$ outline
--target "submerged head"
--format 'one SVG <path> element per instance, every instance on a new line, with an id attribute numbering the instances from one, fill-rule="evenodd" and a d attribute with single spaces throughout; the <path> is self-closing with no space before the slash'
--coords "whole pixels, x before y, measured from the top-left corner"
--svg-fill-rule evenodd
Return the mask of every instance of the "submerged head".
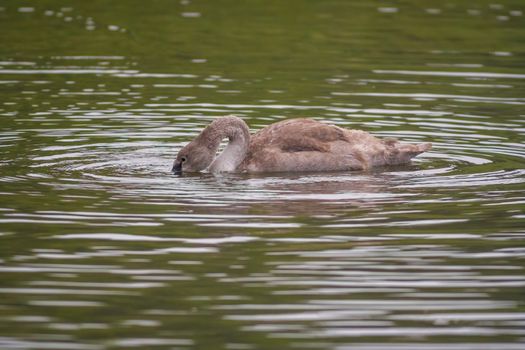
<path id="1" fill-rule="evenodd" d="M 198 172 L 206 169 L 210 165 L 214 158 L 216 151 L 209 148 L 201 143 L 199 137 L 182 148 L 178 153 L 173 166 L 172 170 L 175 174 L 179 174 L 183 172 Z"/>
<path id="2" fill-rule="evenodd" d="M 232 116 L 228 116 L 215 119 L 205 128 L 201 132 L 196 138 L 180 150 L 175 160 L 172 170 L 175 174 L 179 174 L 183 172 L 197 172 L 205 170 L 211 165 L 212 171 L 233 171 L 242 160 L 247 149 L 250 138 L 249 130 L 246 124 L 242 119 Z M 229 143 L 227 148 L 216 158 L 217 151 L 219 150 L 220 142 L 225 138 L 229 138 Z"/>

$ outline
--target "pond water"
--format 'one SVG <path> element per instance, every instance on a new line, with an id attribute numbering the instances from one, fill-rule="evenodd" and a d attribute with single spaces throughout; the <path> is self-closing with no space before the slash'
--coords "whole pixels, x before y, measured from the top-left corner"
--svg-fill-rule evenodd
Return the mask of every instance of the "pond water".
<path id="1" fill-rule="evenodd" d="M 429 349 L 522 349 L 525 345 L 525 8 L 523 1 L 276 1 L 64 1 L 3 1 L 0 9 L 0 349 L 332 349 L 336 350 Z M 169 172 L 176 152 L 216 116 L 239 115 L 255 130 L 285 118 L 307 117 L 410 142 L 433 142 L 433 150 L 416 158 L 411 165 L 348 173 L 244 175 L 196 175 L 176 177 Z"/>

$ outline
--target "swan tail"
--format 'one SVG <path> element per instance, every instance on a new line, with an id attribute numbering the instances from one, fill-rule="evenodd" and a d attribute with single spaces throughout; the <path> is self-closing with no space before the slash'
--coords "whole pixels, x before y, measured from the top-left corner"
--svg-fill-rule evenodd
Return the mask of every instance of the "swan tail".
<path id="1" fill-rule="evenodd" d="M 391 149 L 389 156 L 389 163 L 393 165 L 398 164 L 402 164 L 410 162 L 411 159 L 416 156 L 431 149 L 433 144 L 429 143 L 412 144 L 396 142 Z"/>
<path id="2" fill-rule="evenodd" d="M 412 145 L 409 146 L 413 146 L 413 150 L 409 151 L 411 152 L 415 155 L 414 156 L 427 151 L 431 149 L 432 148 L 432 144 L 430 143 L 422 143 L 418 144 Z"/>

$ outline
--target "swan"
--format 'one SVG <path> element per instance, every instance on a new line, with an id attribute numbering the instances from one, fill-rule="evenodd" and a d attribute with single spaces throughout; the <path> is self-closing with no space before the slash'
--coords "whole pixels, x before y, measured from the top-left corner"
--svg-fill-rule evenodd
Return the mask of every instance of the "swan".
<path id="1" fill-rule="evenodd" d="M 409 144 L 400 142 L 391 138 L 379 139 L 364 131 L 347 129 L 309 119 L 290 119 L 274 123 L 251 135 L 248 126 L 242 119 L 235 116 L 218 117 L 206 127 L 198 136 L 179 151 L 174 162 L 172 170 L 175 174 L 204 171 L 215 173 L 225 172 L 246 173 L 287 172 L 311 172 L 364 170 L 383 165 L 394 165 L 407 163 L 415 156 L 430 149 L 432 143 Z M 229 141 L 224 150 L 216 157 L 221 141 L 227 137 Z"/>

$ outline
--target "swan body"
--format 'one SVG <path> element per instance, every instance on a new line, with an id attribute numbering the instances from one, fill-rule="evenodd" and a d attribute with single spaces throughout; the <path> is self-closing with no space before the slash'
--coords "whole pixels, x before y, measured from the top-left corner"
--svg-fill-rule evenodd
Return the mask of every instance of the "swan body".
<path id="1" fill-rule="evenodd" d="M 174 173 L 206 171 L 213 172 L 239 172 L 252 173 L 275 172 L 307 172 L 364 170 L 377 166 L 402 164 L 410 162 L 411 158 L 432 148 L 430 143 L 412 144 L 402 143 L 390 138 L 379 139 L 366 132 L 359 130 L 346 129 L 309 119 L 293 119 L 281 121 L 270 125 L 252 135 L 246 123 L 238 117 L 228 116 L 215 119 L 192 141 L 180 150 L 175 160 L 173 168 Z M 220 155 L 216 156 L 220 143 L 225 138 L 229 138 L 229 143 Z"/>

